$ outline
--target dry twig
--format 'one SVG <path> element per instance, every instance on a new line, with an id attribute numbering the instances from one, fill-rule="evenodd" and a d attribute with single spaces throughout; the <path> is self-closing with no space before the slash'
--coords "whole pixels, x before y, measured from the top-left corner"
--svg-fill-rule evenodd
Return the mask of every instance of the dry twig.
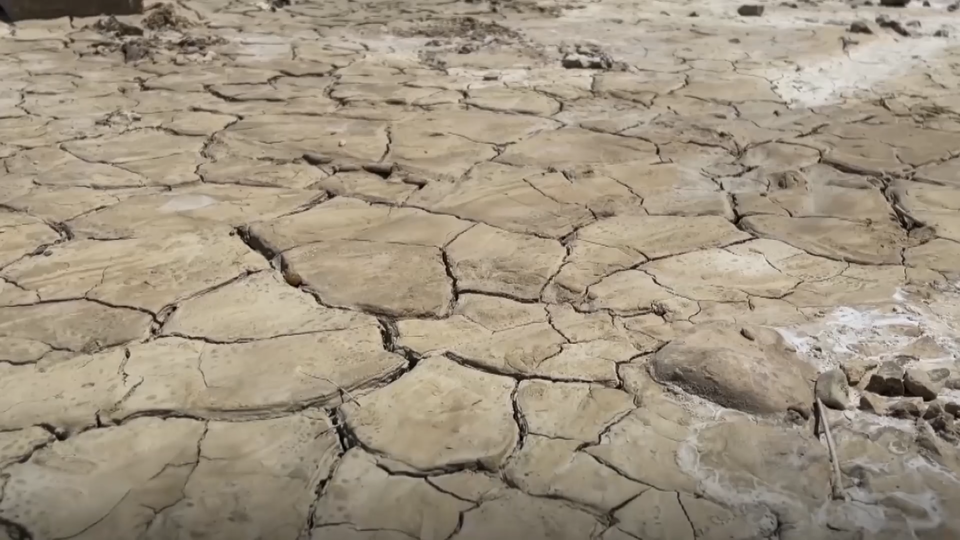
<path id="1" fill-rule="evenodd" d="M 829 422 L 826 415 L 826 410 L 821 400 L 816 398 L 817 417 L 822 425 L 828 448 L 830 459 L 832 463 L 832 470 L 831 493 L 833 498 L 845 500 L 848 499 L 844 491 L 842 481 L 842 475 L 836 450 L 830 428 Z"/>

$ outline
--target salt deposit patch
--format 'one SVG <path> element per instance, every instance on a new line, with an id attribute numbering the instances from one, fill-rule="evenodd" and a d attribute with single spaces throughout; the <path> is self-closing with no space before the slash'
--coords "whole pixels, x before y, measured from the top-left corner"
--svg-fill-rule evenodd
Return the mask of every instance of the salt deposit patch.
<path id="1" fill-rule="evenodd" d="M 919 433 L 915 420 L 880 416 L 861 410 L 828 411 L 835 438 L 844 439 L 866 437 L 874 441 L 885 440 L 884 447 L 897 460 L 879 463 L 876 456 L 863 455 L 845 459 L 840 465 L 847 468 L 857 466 L 879 476 L 893 475 L 902 479 L 907 490 L 892 485 L 874 489 L 869 483 L 847 487 L 848 501 L 830 501 L 826 484 L 822 506 L 812 506 L 798 499 L 789 487 L 777 484 L 774 478 L 758 478 L 753 482 L 740 471 L 719 468 L 702 458 L 705 431 L 722 424 L 723 411 L 701 407 L 690 408 L 699 411 L 697 425 L 691 426 L 691 435 L 679 446 L 676 463 L 682 471 L 696 480 L 706 498 L 734 507 L 764 506 L 782 514 L 794 515 L 816 528 L 841 523 L 872 533 L 891 532 L 913 539 L 921 531 L 934 530 L 948 520 L 948 501 L 932 486 L 941 485 L 931 481 L 954 483 L 960 480 L 944 467 L 918 456 L 911 443 Z M 900 291 L 884 306 L 840 307 L 808 323 L 778 329 L 799 354 L 823 371 L 837 367 L 851 359 L 882 361 L 908 351 L 917 351 L 916 342 L 923 339 L 928 344 L 908 366 L 952 363 L 960 348 L 960 289 L 953 287 L 923 297 Z M 804 465 L 784 454 L 784 466 L 795 468 Z M 901 433 L 902 437 L 888 437 L 891 431 Z"/>
<path id="2" fill-rule="evenodd" d="M 825 490 L 822 504 L 818 507 L 809 507 L 785 486 L 771 483 L 772 479 L 755 477 L 753 482 L 746 481 L 742 471 L 710 467 L 702 462 L 699 437 L 704 430 L 722 424 L 717 421 L 707 421 L 692 427 L 692 435 L 678 447 L 677 463 L 681 471 L 697 480 L 698 487 L 706 498 L 733 507 L 766 507 L 781 515 L 790 515 L 793 519 L 808 520 L 807 525 L 827 526 L 831 523 L 843 523 L 871 533 L 896 531 L 914 539 L 916 532 L 934 529 L 943 523 L 948 515 L 940 494 L 935 489 L 920 487 L 927 485 L 927 478 L 934 473 L 941 481 L 954 483 L 960 480 L 947 469 L 920 457 L 910 457 L 894 470 L 889 469 L 890 464 L 882 464 L 861 458 L 844 461 L 842 467 L 859 466 L 878 475 L 897 474 L 912 491 L 892 490 L 872 491 L 869 484 L 846 488 L 847 501 L 831 500 Z M 870 427 L 901 427 L 908 432 L 914 428 L 909 421 L 874 416 L 879 422 Z M 785 467 L 803 467 L 801 463 L 790 460 L 797 456 L 783 455 Z M 853 422 L 833 426 L 856 432 L 860 421 Z M 889 448 L 893 454 L 906 457 L 908 449 Z M 869 415 L 856 411 L 857 420 L 862 420 Z M 869 435 L 875 430 L 870 429 L 863 432 Z"/>
<path id="3" fill-rule="evenodd" d="M 215 204 L 219 201 L 206 195 L 182 195 L 173 198 L 166 202 L 160 209 L 161 212 L 170 213 L 180 212 L 201 209 Z"/>
<path id="4" fill-rule="evenodd" d="M 924 63 L 936 59 L 952 42 L 936 38 L 920 38 L 908 40 L 897 40 L 887 36 L 882 37 L 853 47 L 846 54 L 821 60 L 794 70 L 787 70 L 772 83 L 775 92 L 792 106 L 809 107 L 828 105 L 872 91 L 883 91 L 882 83 L 907 74 L 913 70 L 924 69 Z"/>
<path id="5" fill-rule="evenodd" d="M 928 305 L 908 300 L 899 294 L 889 306 L 877 308 L 840 307 L 828 313 L 821 319 L 808 323 L 778 329 L 782 336 L 797 349 L 798 353 L 812 363 L 821 371 L 836 368 L 846 361 L 853 359 L 881 362 L 909 352 L 909 347 L 922 337 L 932 341 L 942 352 L 935 356 L 918 358 L 916 362 L 928 365 L 951 361 L 960 355 L 960 331 L 953 321 L 944 317 Z"/>

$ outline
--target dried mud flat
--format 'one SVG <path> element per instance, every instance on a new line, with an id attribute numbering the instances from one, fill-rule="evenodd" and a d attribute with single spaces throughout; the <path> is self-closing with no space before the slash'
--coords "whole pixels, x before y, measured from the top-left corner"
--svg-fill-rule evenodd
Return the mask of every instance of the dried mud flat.
<path id="1" fill-rule="evenodd" d="M 153 6 L 143 17 L 28 22 L 0 29 L 0 539 L 149 539 L 484 540 L 493 538 L 638 540 L 960 539 L 960 281 L 960 46 L 955 5 L 914 3 L 902 8 L 831 2 L 768 3 L 762 12 L 729 2 L 277 1 L 189 0 Z M 815 432 L 814 395 L 826 402 L 835 456 Z M 839 465 L 841 498 L 832 497 L 832 459 Z"/>

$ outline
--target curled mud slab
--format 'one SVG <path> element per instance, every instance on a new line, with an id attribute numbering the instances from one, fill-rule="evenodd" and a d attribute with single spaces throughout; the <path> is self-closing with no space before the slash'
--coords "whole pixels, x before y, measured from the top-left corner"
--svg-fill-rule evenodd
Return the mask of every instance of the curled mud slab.
<path id="1" fill-rule="evenodd" d="M 773 540 L 950 539 L 960 537 L 960 78 L 960 14 L 942 1 L 881 8 L 860 1 L 746 6 L 726 1 L 525 1 L 185 0 L 146 6 L 144 15 L 35 21 L 0 27 L 0 539 L 459 540 Z M 814 433 L 814 383 L 819 394 L 848 409 L 827 411 L 846 500 L 831 499 L 831 451 Z"/>

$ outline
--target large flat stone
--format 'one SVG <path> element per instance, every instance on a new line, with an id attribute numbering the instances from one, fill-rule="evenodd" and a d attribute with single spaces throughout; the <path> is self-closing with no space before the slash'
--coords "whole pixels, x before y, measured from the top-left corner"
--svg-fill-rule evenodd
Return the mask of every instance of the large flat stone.
<path id="1" fill-rule="evenodd" d="M 74 300 L 84 298 L 109 305 L 158 312 L 167 306 L 243 275 L 268 268 L 267 262 L 235 237 L 218 235 L 211 231 L 199 233 L 111 241 L 77 240 L 52 247 L 42 257 L 26 257 L 2 269 L 2 277 L 19 285 L 22 289 L 35 292 L 41 301 Z"/>
<path id="2" fill-rule="evenodd" d="M 521 375 L 561 376 L 560 366 L 552 362 L 560 357 L 564 339 L 548 322 L 546 313 L 532 304 L 523 304 L 509 299 L 466 294 L 461 297 L 451 317 L 439 320 L 423 319 L 398 321 L 398 344 L 423 356 L 452 354 L 470 364 L 500 373 Z M 577 374 L 571 378 L 587 380 L 590 376 L 577 369 Z M 533 308 L 527 313 L 525 307 Z"/>
<path id="3" fill-rule="evenodd" d="M 386 387 L 363 396 L 343 407 L 347 424 L 363 446 L 395 459 L 400 467 L 428 471 L 467 464 L 480 464 L 492 468 L 501 466 L 516 444 L 520 431 L 513 421 L 511 398 L 515 385 L 512 379 L 466 368 L 441 357 L 432 357 L 422 361 L 408 374 Z"/>
<path id="4" fill-rule="evenodd" d="M 22 462 L 5 469 L 10 478 L 0 510 L 3 519 L 21 523 L 38 538 L 75 538 L 82 540 L 105 538 L 139 538 L 155 540 L 174 538 L 242 539 L 267 538 L 294 540 L 307 520 L 319 481 L 330 474 L 339 450 L 334 432 L 324 414 L 306 413 L 282 418 L 240 423 L 148 418 L 136 419 L 119 426 L 93 430 L 40 449 Z M 35 445 L 44 439 L 38 433 L 28 445 Z"/>
<path id="5" fill-rule="evenodd" d="M 405 533 L 404 538 L 442 539 L 450 537 L 456 530 L 460 512 L 468 509 L 471 504 L 435 489 L 426 479 L 391 474 L 378 466 L 374 457 L 355 448 L 345 454 L 323 497 L 319 500 L 314 513 L 314 526 L 321 526 L 348 523 L 361 530 L 387 530 Z M 345 537 L 337 535 L 323 536 L 323 529 L 317 529 L 318 537 L 338 540 Z"/>
<path id="6" fill-rule="evenodd" d="M 703 325 L 692 333 L 665 346 L 652 359 L 652 373 L 661 381 L 674 383 L 688 392 L 705 398 L 727 407 L 757 414 L 781 412 L 793 405 L 807 403 L 810 393 L 810 380 L 814 375 L 813 368 L 798 357 L 778 333 L 765 329 L 739 329 L 733 326 L 715 325 Z"/>
<path id="7" fill-rule="evenodd" d="M 318 295 L 323 302 L 332 306 L 366 311 L 396 317 L 440 317 L 447 313 L 453 298 L 452 284 L 446 273 L 440 250 L 428 246 L 356 241 L 332 241 L 310 244 L 292 250 L 283 254 L 284 270 L 289 283 L 299 281 L 308 290 Z"/>
<path id="8" fill-rule="evenodd" d="M 744 229 L 760 236 L 779 240 L 814 255 L 847 262 L 876 265 L 900 264 L 902 248 L 907 247 L 909 242 L 904 231 L 893 222 L 881 221 L 865 224 L 835 218 L 819 217 L 800 218 L 775 216 L 753 216 L 744 219 L 741 223 Z"/>

